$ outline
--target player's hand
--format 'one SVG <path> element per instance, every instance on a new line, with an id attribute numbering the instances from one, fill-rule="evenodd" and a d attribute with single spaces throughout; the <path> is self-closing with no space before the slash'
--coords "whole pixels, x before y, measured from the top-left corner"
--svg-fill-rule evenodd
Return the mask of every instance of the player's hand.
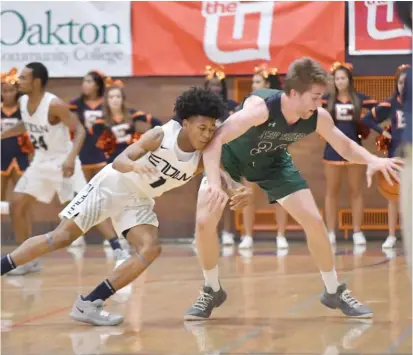
<path id="1" fill-rule="evenodd" d="M 63 173 L 63 177 L 67 178 L 73 176 L 75 167 L 75 159 L 71 158 L 67 158 L 65 162 L 63 163 L 62 168 Z"/>
<path id="2" fill-rule="evenodd" d="M 383 137 L 387 138 L 388 139 L 392 139 L 392 138 L 391 134 L 387 131 L 383 131 L 382 133 Z"/>
<path id="3" fill-rule="evenodd" d="M 223 191 L 221 187 L 217 186 L 209 186 L 207 191 L 208 201 L 207 199 L 208 208 L 209 212 L 214 213 L 218 211 L 222 211 L 225 207 L 225 206 L 228 201 L 228 195 Z"/>
<path id="4" fill-rule="evenodd" d="M 372 162 L 368 164 L 367 171 L 367 184 L 369 188 L 372 183 L 372 179 L 373 175 L 377 172 L 382 172 L 387 182 L 391 185 L 393 185 L 392 177 L 397 183 L 400 183 L 399 173 L 403 170 L 403 160 L 399 158 L 375 158 Z"/>
<path id="5" fill-rule="evenodd" d="M 159 173 L 157 169 L 152 165 L 150 164 L 142 165 L 135 162 L 133 165 L 133 171 L 137 174 L 141 176 L 145 177 L 149 179 L 157 178 L 159 177 Z"/>
<path id="6" fill-rule="evenodd" d="M 253 192 L 252 189 L 243 186 L 231 192 L 230 205 L 230 209 L 232 210 L 236 210 L 244 207 L 252 203 Z"/>

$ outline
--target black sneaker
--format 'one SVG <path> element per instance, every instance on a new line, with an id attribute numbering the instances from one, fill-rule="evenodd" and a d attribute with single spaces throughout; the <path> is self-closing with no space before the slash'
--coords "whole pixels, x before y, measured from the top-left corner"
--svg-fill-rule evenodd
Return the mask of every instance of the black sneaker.
<path id="1" fill-rule="evenodd" d="M 212 288 L 208 286 L 204 286 L 202 292 L 201 290 L 200 295 L 196 301 L 184 315 L 184 320 L 193 320 L 208 319 L 210 316 L 213 308 L 218 307 L 226 300 L 227 296 L 226 292 L 221 288 L 215 293 Z"/>
<path id="2" fill-rule="evenodd" d="M 336 294 L 329 294 L 326 289 L 320 299 L 321 303 L 327 307 L 333 309 L 339 308 L 346 316 L 350 317 L 367 318 L 372 318 L 373 314 L 372 310 L 367 307 L 368 306 L 363 305 L 351 295 L 351 291 L 347 290 L 346 286 L 343 282 L 338 288 Z"/>

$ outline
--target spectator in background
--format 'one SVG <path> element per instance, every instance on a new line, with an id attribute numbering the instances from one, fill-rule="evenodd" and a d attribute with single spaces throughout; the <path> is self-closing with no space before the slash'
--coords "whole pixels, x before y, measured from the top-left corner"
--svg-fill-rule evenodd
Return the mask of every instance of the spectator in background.
<path id="1" fill-rule="evenodd" d="M 278 70 L 275 68 L 270 69 L 264 64 L 254 68 L 255 73 L 252 78 L 252 91 L 263 89 L 271 89 L 282 90 L 282 87 Z M 252 204 L 244 208 L 243 215 L 244 235 L 242 236 L 239 248 L 243 249 L 246 248 L 252 248 L 253 244 L 253 229 L 255 213 L 254 197 L 252 199 Z M 285 231 L 288 218 L 288 214 L 280 204 L 276 203 L 275 205 L 276 217 L 278 227 L 277 244 L 277 248 L 282 249 L 288 248 L 288 243 L 285 237 Z M 257 194 L 258 186 L 254 183 L 244 180 L 243 184 L 252 190 L 254 196 Z"/>
<path id="2" fill-rule="evenodd" d="M 110 131 L 101 135 L 98 142 L 98 146 L 106 152 L 108 156 L 108 163 L 112 163 L 115 158 L 126 149 L 129 145 L 138 140 L 143 133 L 156 126 L 160 126 L 161 122 L 150 115 L 143 112 L 127 108 L 126 103 L 126 96 L 123 82 L 119 80 L 113 80 L 110 77 L 105 80 L 106 91 L 104 101 L 104 114 L 105 126 Z"/>
<path id="3" fill-rule="evenodd" d="M 79 155 L 82 165 L 83 172 L 88 183 L 101 169 L 107 165 L 107 157 L 104 151 L 98 147 L 98 141 L 102 134 L 104 125 L 103 114 L 103 99 L 105 91 L 104 74 L 96 70 L 92 70 L 87 73 L 83 79 L 82 88 L 82 94 L 77 98 L 70 101 L 69 107 L 72 112 L 77 115 L 80 121 L 84 126 L 86 130 L 86 137 Z M 105 239 L 104 244 L 105 248 L 110 245 L 114 252 L 114 257 L 119 264 L 127 257 L 127 253 L 123 251 L 110 220 L 106 220 L 97 226 L 97 227 Z M 76 247 L 81 247 L 85 245 L 84 237 L 82 236 L 73 242 L 71 246 Z"/>
<path id="4" fill-rule="evenodd" d="M 407 261 L 409 273 L 411 278 L 412 266 L 412 247 L 413 221 L 412 217 L 413 213 L 412 206 L 413 193 L 412 186 L 412 161 L 413 157 L 412 152 L 412 133 L 413 128 L 412 121 L 412 69 L 409 67 L 406 71 L 406 78 L 402 98 L 402 100 L 406 125 L 404 133 L 404 144 L 405 166 L 402 174 L 401 185 L 401 206 L 403 233 L 404 249 Z M 396 10 L 401 21 L 406 26 L 411 30 L 412 28 L 412 1 L 396 1 Z"/>
<path id="5" fill-rule="evenodd" d="M 410 66 L 406 65 L 401 65 L 397 70 L 395 77 L 395 90 L 393 96 L 385 101 L 376 106 L 363 117 L 362 122 L 372 129 L 381 134 L 382 138 L 377 141 L 379 142 L 378 149 L 387 151 L 389 157 L 395 157 L 397 148 L 401 145 L 405 124 L 402 101 L 407 71 Z M 388 200 L 388 213 L 389 235 L 381 247 L 385 248 L 394 248 L 396 241 L 396 230 L 398 215 L 397 201 Z M 391 124 L 384 128 L 379 124 L 390 118 Z"/>
<path id="6" fill-rule="evenodd" d="M 11 180 L 15 186 L 22 173 L 29 165 L 29 154 L 33 152 L 33 147 L 27 133 L 22 134 L 22 135 L 1 140 L 1 200 L 5 202 L 8 185 Z M 17 125 L 22 119 L 18 101 L 19 96 L 17 84 L 18 84 L 17 68 L 12 68 L 9 72 L 1 73 L 1 133 Z"/>
<path id="7" fill-rule="evenodd" d="M 326 189 L 325 206 L 326 222 L 330 240 L 333 245 L 336 241 L 336 237 L 335 232 L 337 215 L 338 201 L 342 178 L 347 172 L 347 180 L 349 185 L 352 210 L 353 231 L 353 241 L 355 245 L 365 245 L 366 241 L 365 237 L 361 230 L 361 226 L 363 215 L 363 188 L 366 184 L 365 179 L 366 167 L 363 165 L 350 163 L 334 150 L 332 146 L 327 143 L 324 152 L 325 174 L 327 186 Z M 331 72 L 334 78 L 334 85 L 328 94 L 323 97 L 323 103 L 332 117 L 337 128 L 341 131 L 349 138 L 362 146 L 362 139 L 366 139 L 369 133 L 369 129 L 361 123 L 361 112 L 362 108 L 366 108 L 370 109 L 378 103 L 366 95 L 362 93 L 357 92 L 354 86 L 351 64 L 336 62 L 331 66 Z"/>

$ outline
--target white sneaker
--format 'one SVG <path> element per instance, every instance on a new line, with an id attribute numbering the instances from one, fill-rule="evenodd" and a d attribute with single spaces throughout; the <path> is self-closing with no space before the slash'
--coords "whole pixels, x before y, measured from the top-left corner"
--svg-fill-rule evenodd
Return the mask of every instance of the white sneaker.
<path id="1" fill-rule="evenodd" d="M 39 272 L 41 269 L 40 263 L 38 259 L 29 262 L 23 265 L 19 266 L 7 273 L 8 276 L 22 276 L 31 273 Z"/>
<path id="2" fill-rule="evenodd" d="M 287 241 L 285 237 L 283 236 L 277 236 L 276 239 L 276 244 L 278 249 L 287 249 L 289 246 Z"/>
<path id="3" fill-rule="evenodd" d="M 225 245 L 233 245 L 234 243 L 234 236 L 233 234 L 229 232 L 223 231 L 222 234 L 222 244 Z"/>
<path id="4" fill-rule="evenodd" d="M 72 242 L 70 246 L 68 247 L 84 247 L 86 243 L 85 242 L 84 236 L 80 236 L 79 238 Z"/>
<path id="5" fill-rule="evenodd" d="M 395 246 L 397 239 L 395 236 L 388 236 L 385 242 L 382 244 L 382 248 L 393 248 Z"/>
<path id="6" fill-rule="evenodd" d="M 122 238 L 124 237 L 120 238 L 119 237 L 119 242 L 123 250 L 131 251 L 132 249 L 131 245 L 129 243 L 126 238 Z"/>
<path id="7" fill-rule="evenodd" d="M 108 240 L 105 239 L 103 242 L 103 247 L 106 248 L 111 248 L 111 246 Z"/>
<path id="8" fill-rule="evenodd" d="M 239 244 L 239 248 L 242 249 L 249 249 L 253 247 L 253 238 L 250 236 L 244 236 L 242 239 L 241 243 Z"/>
<path id="9" fill-rule="evenodd" d="M 103 310 L 104 304 L 104 300 L 96 300 L 92 302 L 82 300 L 80 296 L 74 304 L 72 308 L 72 312 L 70 313 L 70 317 L 75 320 L 81 322 L 87 323 L 98 326 L 112 326 L 121 324 L 124 320 L 124 316 L 108 313 Z"/>
<path id="10" fill-rule="evenodd" d="M 363 232 L 359 231 L 361 232 L 354 232 L 353 235 L 353 243 L 356 245 L 365 245 L 366 243 L 366 239 L 363 233 Z"/>
<path id="11" fill-rule="evenodd" d="M 115 261 L 115 269 L 120 266 L 123 262 L 129 258 L 130 256 L 129 252 L 126 250 L 119 249 L 115 249 L 114 251 L 113 249 L 113 258 Z"/>
<path id="12" fill-rule="evenodd" d="M 336 237 L 335 232 L 329 232 L 328 235 L 329 239 L 331 244 L 336 244 Z"/>

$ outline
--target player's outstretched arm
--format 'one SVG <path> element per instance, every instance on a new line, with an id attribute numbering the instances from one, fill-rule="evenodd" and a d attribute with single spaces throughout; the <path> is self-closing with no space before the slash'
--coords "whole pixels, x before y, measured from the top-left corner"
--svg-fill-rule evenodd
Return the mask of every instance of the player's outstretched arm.
<path id="1" fill-rule="evenodd" d="M 268 118 L 269 112 L 266 104 L 264 100 L 257 96 L 251 96 L 245 101 L 242 109 L 234 113 L 226 120 L 224 124 L 219 127 L 211 141 L 203 152 L 203 158 L 205 170 L 208 180 L 209 185 L 219 188 L 221 187 L 220 170 L 219 172 L 221 153 L 223 144 L 231 141 L 242 135 L 252 127 L 257 126 L 265 122 Z"/>
<path id="2" fill-rule="evenodd" d="M 116 170 L 122 173 L 126 173 L 134 171 L 134 165 L 135 161 L 142 157 L 148 152 L 157 150 L 160 146 L 164 136 L 164 133 L 161 127 L 156 127 L 144 133 L 140 138 L 140 139 L 128 147 L 117 157 L 115 159 L 112 166 Z"/>
<path id="3" fill-rule="evenodd" d="M 389 183 L 392 184 L 390 175 L 394 177 L 396 181 L 399 181 L 398 172 L 401 171 L 401 167 L 396 164 L 402 160 L 395 158 L 390 159 L 386 158 L 380 158 L 370 153 L 364 148 L 344 135 L 334 124 L 333 120 L 329 113 L 324 108 L 318 108 L 318 114 L 317 131 L 341 156 L 350 162 L 368 165 L 367 177 L 369 186 L 371 185 L 372 175 L 378 171 L 384 172 L 383 173 Z"/>
<path id="4" fill-rule="evenodd" d="M 24 133 L 26 130 L 23 122 L 19 122 L 17 125 L 1 133 L 0 138 L 1 139 L 5 139 L 11 137 L 17 136 Z"/>

